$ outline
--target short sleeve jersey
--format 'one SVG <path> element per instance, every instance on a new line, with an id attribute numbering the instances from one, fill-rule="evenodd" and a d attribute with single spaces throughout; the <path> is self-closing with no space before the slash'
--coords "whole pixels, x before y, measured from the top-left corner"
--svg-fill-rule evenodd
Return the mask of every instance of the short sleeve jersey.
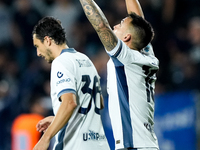
<path id="1" fill-rule="evenodd" d="M 54 114 L 56 114 L 59 108 L 61 103 L 60 98 L 62 94 L 67 93 L 75 93 L 76 97 L 77 106 L 67 124 L 62 130 L 57 133 L 56 138 L 56 142 L 54 148 L 56 150 L 92 150 L 96 149 L 101 150 L 109 150 L 108 144 L 103 128 L 100 116 L 100 95 L 101 91 L 100 86 L 100 78 L 93 64 L 87 56 L 70 48 L 68 49 L 64 49 L 60 55 L 52 62 L 51 75 L 51 93 L 52 103 Z"/>
<path id="2" fill-rule="evenodd" d="M 125 43 L 119 40 L 117 46 L 111 51 L 106 51 L 110 57 L 107 66 L 107 71 L 108 75 L 107 78 L 108 82 L 107 85 L 107 89 L 109 97 L 109 112 L 115 141 L 115 145 L 116 149 L 127 148 L 145 148 L 149 147 L 158 148 L 158 144 L 156 136 L 154 132 L 154 94 L 155 82 L 156 78 L 155 74 L 159 68 L 159 63 L 158 59 L 154 56 L 153 51 L 151 45 L 148 45 L 151 51 L 149 53 L 147 48 L 143 50 L 144 53 L 134 50 L 130 49 Z"/>

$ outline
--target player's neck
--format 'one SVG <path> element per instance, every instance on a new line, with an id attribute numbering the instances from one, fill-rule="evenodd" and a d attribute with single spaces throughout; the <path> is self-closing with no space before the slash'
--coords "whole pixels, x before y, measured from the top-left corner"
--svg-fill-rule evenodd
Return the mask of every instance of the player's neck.
<path id="1" fill-rule="evenodd" d="M 56 45 L 56 47 L 54 49 L 54 55 L 53 53 L 54 57 L 54 58 L 58 57 L 61 53 L 63 49 L 65 49 L 70 48 L 65 44 L 61 45 Z"/>

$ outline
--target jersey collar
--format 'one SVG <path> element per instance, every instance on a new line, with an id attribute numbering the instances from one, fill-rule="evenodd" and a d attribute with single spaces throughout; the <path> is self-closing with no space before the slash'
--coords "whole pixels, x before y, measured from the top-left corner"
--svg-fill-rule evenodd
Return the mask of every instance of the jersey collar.
<path id="1" fill-rule="evenodd" d="M 78 52 L 73 48 L 66 48 L 68 49 L 64 49 L 62 50 L 60 55 L 65 52 L 74 53 Z"/>

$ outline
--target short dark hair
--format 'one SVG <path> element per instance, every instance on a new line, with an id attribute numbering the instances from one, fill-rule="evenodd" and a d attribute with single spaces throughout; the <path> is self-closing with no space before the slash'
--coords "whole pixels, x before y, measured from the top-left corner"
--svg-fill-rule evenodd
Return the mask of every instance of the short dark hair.
<path id="1" fill-rule="evenodd" d="M 132 18 L 132 21 L 131 22 L 134 28 L 136 35 L 135 35 L 137 39 L 137 40 L 133 42 L 134 46 L 137 50 L 140 50 L 147 46 L 153 39 L 154 35 L 154 31 L 150 23 L 146 20 L 140 16 L 135 13 L 131 13 L 127 16 Z"/>
<path id="2" fill-rule="evenodd" d="M 57 45 L 61 45 L 65 43 L 67 43 L 66 34 L 64 28 L 62 26 L 60 21 L 59 20 L 52 17 L 45 17 L 40 20 L 39 20 L 38 24 L 36 24 L 33 30 L 32 35 L 35 34 L 36 34 L 36 38 L 38 38 L 43 44 L 44 40 L 44 37 L 47 36 L 48 36 L 54 40 Z"/>

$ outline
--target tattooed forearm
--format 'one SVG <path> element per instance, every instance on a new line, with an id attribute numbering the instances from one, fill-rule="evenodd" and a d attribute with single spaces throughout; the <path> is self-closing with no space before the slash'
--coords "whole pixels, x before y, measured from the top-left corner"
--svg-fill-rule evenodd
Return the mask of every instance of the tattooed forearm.
<path id="1" fill-rule="evenodd" d="M 114 36 L 111 32 L 111 30 L 107 29 L 108 30 L 104 30 L 100 32 L 98 33 L 100 34 L 98 34 L 103 44 L 106 48 L 106 50 L 111 51 L 109 50 L 115 49 L 113 48 L 117 45 L 117 41 Z"/>
<path id="2" fill-rule="evenodd" d="M 116 46 L 117 42 L 117 38 L 112 31 L 108 22 L 105 16 L 101 10 L 96 3 L 92 0 L 80 0 L 82 6 L 85 13 L 85 14 L 92 25 L 96 31 L 99 36 L 100 39 L 102 43 L 107 50 L 111 50 Z"/>
<path id="3" fill-rule="evenodd" d="M 103 27 L 103 25 L 108 26 L 109 26 L 108 22 L 106 18 L 103 13 L 102 13 L 100 9 L 94 2 L 95 1 L 89 0 L 80 0 L 84 11 L 88 19 L 95 29 L 96 30 L 97 30 Z"/>

